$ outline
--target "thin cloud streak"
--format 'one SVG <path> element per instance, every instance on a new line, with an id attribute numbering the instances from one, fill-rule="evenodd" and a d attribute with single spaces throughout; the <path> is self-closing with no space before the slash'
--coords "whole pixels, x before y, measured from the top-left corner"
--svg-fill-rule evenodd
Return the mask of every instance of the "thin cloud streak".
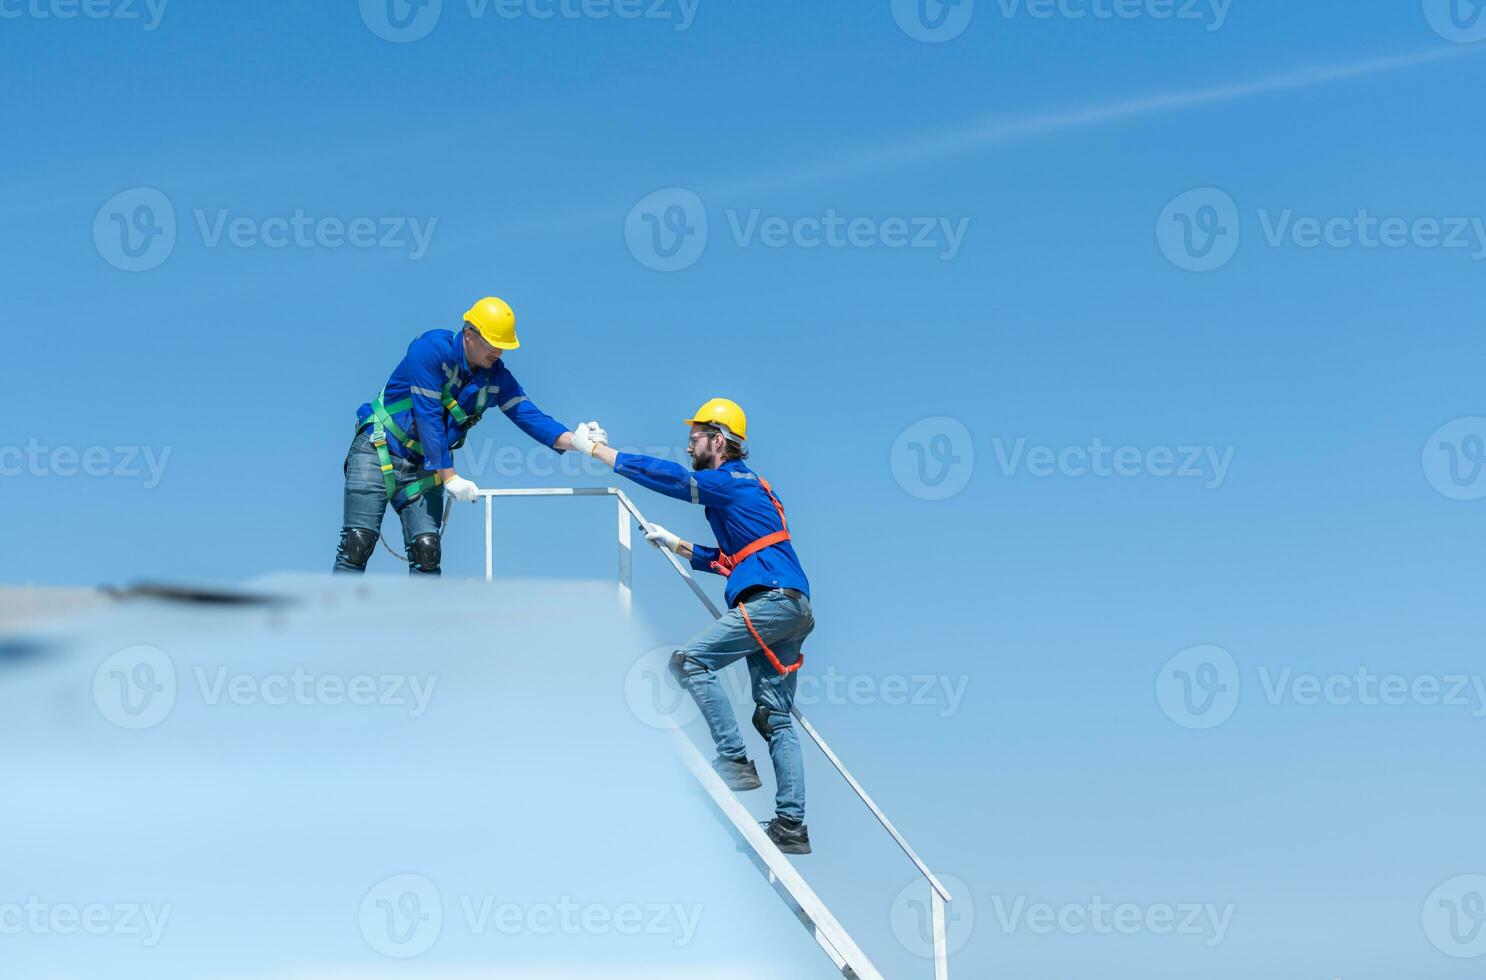
<path id="1" fill-rule="evenodd" d="M 867 173 L 928 159 L 933 159 L 1046 134 L 1089 127 L 1323 85 L 1486 53 L 1486 46 L 1462 47 L 1456 46 L 1392 56 L 1350 64 L 1312 67 L 1209 88 L 1155 95 L 1086 108 L 1049 112 L 1016 120 L 985 120 L 906 142 L 898 142 L 819 162 L 801 170 L 779 171 L 712 189 L 715 196 L 729 196 L 754 190 L 773 189 Z"/>
<path id="2" fill-rule="evenodd" d="M 822 160 L 801 168 L 782 169 L 714 186 L 688 185 L 710 203 L 757 192 L 784 189 L 866 174 L 1045 135 L 1308 88 L 1486 54 L 1486 45 L 1440 47 L 1346 64 L 1311 67 L 1264 76 L 1250 81 L 1148 96 L 1111 103 L 1011 119 L 986 119 L 915 139 L 901 140 Z M 569 208 L 501 225 L 500 233 L 530 233 L 591 225 L 621 218 L 643 194 L 637 193 L 632 200 L 610 206 Z"/>

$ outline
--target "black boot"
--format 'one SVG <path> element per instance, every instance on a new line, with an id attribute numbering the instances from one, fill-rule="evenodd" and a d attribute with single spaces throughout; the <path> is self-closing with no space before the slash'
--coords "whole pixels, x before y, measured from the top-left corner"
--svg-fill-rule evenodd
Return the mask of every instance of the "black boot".
<path id="1" fill-rule="evenodd" d="M 718 757 L 711 764 L 731 790 L 738 791 L 745 791 L 759 788 L 763 785 L 752 760 L 734 760 Z"/>
<path id="2" fill-rule="evenodd" d="M 773 820 L 761 824 L 770 840 L 775 843 L 782 853 L 791 854 L 808 854 L 812 852 L 807 828 L 803 822 L 792 822 L 776 816 Z"/>

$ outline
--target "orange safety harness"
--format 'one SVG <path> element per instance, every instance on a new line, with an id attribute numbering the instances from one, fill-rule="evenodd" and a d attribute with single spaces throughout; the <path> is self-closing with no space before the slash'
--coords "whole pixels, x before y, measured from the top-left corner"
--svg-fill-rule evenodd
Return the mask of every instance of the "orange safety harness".
<path id="1" fill-rule="evenodd" d="M 769 498 L 778 513 L 782 526 L 780 530 L 756 539 L 731 555 L 720 551 L 718 559 L 710 563 L 711 568 L 723 577 L 729 577 L 736 566 L 748 558 L 767 548 L 790 540 L 785 512 L 767 480 L 760 476 L 757 481 Z M 795 662 L 787 666 L 783 665 L 776 655 L 764 641 L 752 623 L 744 603 L 739 603 L 738 608 L 749 631 L 775 670 L 782 676 L 798 671 L 803 663 L 804 658 L 803 651 Z"/>

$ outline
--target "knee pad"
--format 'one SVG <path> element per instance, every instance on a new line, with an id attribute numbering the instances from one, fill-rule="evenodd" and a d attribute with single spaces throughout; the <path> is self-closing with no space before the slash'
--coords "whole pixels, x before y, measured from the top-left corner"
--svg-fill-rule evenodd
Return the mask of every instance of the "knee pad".
<path id="1" fill-rule="evenodd" d="M 776 725 L 772 720 L 772 716 L 776 713 L 771 709 L 760 704 L 752 715 L 752 722 L 755 728 L 766 741 L 771 741 L 774 732 L 788 727 L 788 715 L 784 714 L 784 720 Z"/>
<path id="2" fill-rule="evenodd" d="M 440 571 L 441 555 L 441 541 L 438 534 L 426 533 L 414 537 L 409 552 L 409 559 L 415 571 L 425 574 L 436 574 Z"/>
<path id="3" fill-rule="evenodd" d="M 364 528 L 348 527 L 343 530 L 341 549 L 346 561 L 352 565 L 364 569 L 375 548 L 379 536 L 377 532 Z"/>

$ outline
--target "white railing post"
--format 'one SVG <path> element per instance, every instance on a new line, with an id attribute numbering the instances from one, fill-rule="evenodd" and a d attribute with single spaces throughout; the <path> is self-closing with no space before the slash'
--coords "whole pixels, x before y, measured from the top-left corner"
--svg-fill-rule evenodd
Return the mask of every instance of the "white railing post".
<path id="1" fill-rule="evenodd" d="M 493 497 L 487 495 L 484 499 L 485 541 L 485 580 L 489 582 L 493 581 L 492 505 Z"/>
<path id="2" fill-rule="evenodd" d="M 945 915 L 945 900 L 935 889 L 931 883 L 929 887 L 930 895 L 935 969 L 935 980 L 947 980 L 948 976 L 946 928 Z"/>
<path id="3" fill-rule="evenodd" d="M 632 609 L 632 549 L 631 540 L 632 526 L 630 516 L 622 500 L 616 500 L 616 506 L 618 525 L 618 585 L 621 608 L 626 616 L 630 616 Z"/>

